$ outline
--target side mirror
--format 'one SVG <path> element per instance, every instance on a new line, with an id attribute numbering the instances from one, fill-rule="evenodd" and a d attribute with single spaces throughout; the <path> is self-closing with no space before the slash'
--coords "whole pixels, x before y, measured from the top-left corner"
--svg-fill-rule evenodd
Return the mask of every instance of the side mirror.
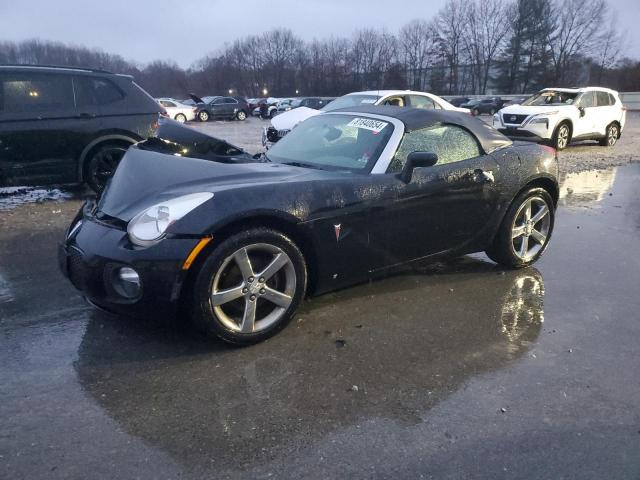
<path id="1" fill-rule="evenodd" d="M 409 154 L 405 164 L 399 176 L 400 180 L 408 184 L 412 178 L 413 170 L 416 168 L 429 167 L 434 165 L 438 162 L 438 157 L 436 154 L 422 151 L 416 151 Z"/>
<path id="2" fill-rule="evenodd" d="M 580 113 L 580 117 L 583 117 L 585 114 L 585 107 L 579 106 L 581 107 L 578 107 Z"/>

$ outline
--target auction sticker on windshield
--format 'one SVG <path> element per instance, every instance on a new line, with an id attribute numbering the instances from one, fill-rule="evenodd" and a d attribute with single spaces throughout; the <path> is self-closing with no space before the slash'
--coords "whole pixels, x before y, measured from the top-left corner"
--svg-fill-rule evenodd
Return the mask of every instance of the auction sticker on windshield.
<path id="1" fill-rule="evenodd" d="M 378 133 L 384 129 L 388 124 L 388 122 L 381 121 L 367 118 L 355 118 L 349 122 L 347 126 L 355 127 L 365 129 Z"/>

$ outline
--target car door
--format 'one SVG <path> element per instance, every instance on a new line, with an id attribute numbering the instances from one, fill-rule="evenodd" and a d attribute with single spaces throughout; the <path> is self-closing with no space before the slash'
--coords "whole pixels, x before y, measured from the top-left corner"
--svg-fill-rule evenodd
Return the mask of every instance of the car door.
<path id="1" fill-rule="evenodd" d="M 476 138 L 468 131 L 456 125 L 445 124 L 406 133 L 389 167 L 387 175 L 387 198 L 373 211 L 370 221 L 370 231 L 373 248 L 372 269 L 376 270 L 449 250 L 464 250 L 473 246 L 475 240 L 482 237 L 495 213 L 498 200 L 497 190 L 489 185 L 496 174 L 496 162 L 492 156 L 483 154 Z M 407 156 L 414 151 L 425 151 L 438 154 L 438 162 L 432 167 L 415 169 L 411 181 L 405 184 L 397 176 L 406 162 Z"/>
<path id="2" fill-rule="evenodd" d="M 407 95 L 409 106 L 413 108 L 430 109 L 441 109 L 441 106 L 433 101 L 430 97 L 422 95 Z"/>
<path id="3" fill-rule="evenodd" d="M 64 183 L 76 180 L 76 160 L 72 156 L 68 147 L 75 144 L 78 119 L 76 119 L 71 75 L 35 72 L 0 73 L 0 181 L 4 184 L 14 184 L 19 183 L 38 184 Z"/>
<path id="4" fill-rule="evenodd" d="M 594 131 L 601 135 L 605 135 L 606 128 L 612 121 L 616 120 L 615 109 L 612 102 L 613 98 L 610 94 L 604 91 L 596 91 L 596 106 L 594 118 Z"/>
<path id="5" fill-rule="evenodd" d="M 580 113 L 577 118 L 574 125 L 572 135 L 573 138 L 593 134 L 596 130 L 596 121 L 598 114 L 596 104 L 596 96 L 594 91 L 587 91 L 581 95 L 577 103 Z"/>

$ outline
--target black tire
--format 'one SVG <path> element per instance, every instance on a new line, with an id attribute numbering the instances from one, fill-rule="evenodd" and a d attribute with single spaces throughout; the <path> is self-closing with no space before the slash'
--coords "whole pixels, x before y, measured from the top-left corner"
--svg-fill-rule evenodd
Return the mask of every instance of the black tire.
<path id="1" fill-rule="evenodd" d="M 474 116 L 478 116 L 480 115 L 480 111 L 476 108 L 472 110 L 473 117 Z"/>
<path id="2" fill-rule="evenodd" d="M 113 175 L 119 163 L 129 146 L 129 145 L 123 142 L 121 143 L 109 143 L 103 144 L 91 151 L 85 162 L 84 173 L 84 179 L 91 189 L 98 193 L 103 191 L 107 182 Z"/>
<path id="3" fill-rule="evenodd" d="M 267 228 L 251 228 L 228 237 L 213 249 L 202 265 L 193 284 L 191 307 L 191 317 L 197 327 L 207 333 L 234 345 L 246 345 L 258 343 L 272 336 L 281 330 L 288 324 L 305 295 L 307 283 L 307 270 L 305 260 L 301 252 L 294 242 L 281 232 Z M 266 296 L 261 299 L 260 295 L 265 293 L 264 288 L 254 291 L 256 319 L 255 330 L 250 333 L 240 332 L 242 318 L 232 319 L 234 313 L 238 317 L 246 315 L 252 290 L 259 284 L 280 291 L 289 280 L 292 272 L 295 272 L 294 279 L 295 285 L 290 291 L 288 307 L 274 305 Z M 257 272 L 269 263 L 269 256 L 258 257 L 265 252 L 250 249 L 267 246 L 285 253 L 289 262 L 261 284 Z M 216 307 L 213 306 L 212 293 L 218 282 L 228 282 L 221 289 L 242 289 L 242 296 L 223 302 Z M 250 264 L 255 276 L 252 283 L 246 282 L 233 254 L 248 247 Z M 258 323 L 267 321 L 274 312 L 276 320 L 262 328 Z M 260 320 L 256 318 L 264 312 L 265 316 Z"/>
<path id="4" fill-rule="evenodd" d="M 240 121 L 242 121 L 246 120 L 247 116 L 246 112 L 243 110 L 239 110 L 236 115 L 236 119 Z"/>
<path id="5" fill-rule="evenodd" d="M 274 109 L 269 112 L 269 117 L 271 120 L 274 116 L 275 117 L 277 111 L 275 110 L 277 109 Z"/>
<path id="6" fill-rule="evenodd" d="M 175 120 L 181 123 L 185 123 L 187 120 L 185 115 L 181 113 L 180 113 L 175 116 Z"/>
<path id="7" fill-rule="evenodd" d="M 501 224 L 492 244 L 486 251 L 490 259 L 497 263 L 510 268 L 521 268 L 532 264 L 539 259 L 548 246 L 553 230 L 555 215 L 555 210 L 553 200 L 548 191 L 543 188 L 537 187 L 533 187 L 525 190 L 516 197 L 510 206 Z M 538 199 L 543 200 L 548 209 L 549 223 L 545 241 L 530 259 L 523 260 L 515 251 L 513 235 L 516 217 L 521 208 L 529 199 Z"/>
<path id="8" fill-rule="evenodd" d="M 209 121 L 210 117 L 209 113 L 203 110 L 198 113 L 198 120 L 202 122 L 206 122 Z"/>
<path id="9" fill-rule="evenodd" d="M 571 127 L 567 122 L 561 122 L 556 128 L 552 137 L 551 145 L 557 150 L 563 150 L 570 144 L 572 132 Z M 566 136 L 564 135 L 566 130 Z"/>
<path id="10" fill-rule="evenodd" d="M 619 125 L 615 121 L 606 127 L 605 137 L 599 140 L 599 145 L 604 146 L 613 147 L 616 143 L 620 135 Z"/>

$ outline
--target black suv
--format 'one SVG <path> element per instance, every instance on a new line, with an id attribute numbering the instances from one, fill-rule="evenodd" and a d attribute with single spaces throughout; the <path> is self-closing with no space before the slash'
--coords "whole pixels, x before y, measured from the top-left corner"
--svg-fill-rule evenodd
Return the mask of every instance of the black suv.
<path id="1" fill-rule="evenodd" d="M 93 69 L 17 65 L 13 66 L 0 66 L 0 186 L 21 185 L 64 184 L 86 182 L 96 191 L 101 192 L 128 146 L 155 134 L 162 107 L 129 77 Z"/>
<path id="2" fill-rule="evenodd" d="M 201 122 L 205 122 L 211 119 L 235 119 L 243 121 L 246 119 L 250 110 L 248 104 L 244 98 L 240 97 L 209 96 L 201 98 L 193 94 L 188 94 L 195 103 L 198 109 L 196 115 Z"/>

